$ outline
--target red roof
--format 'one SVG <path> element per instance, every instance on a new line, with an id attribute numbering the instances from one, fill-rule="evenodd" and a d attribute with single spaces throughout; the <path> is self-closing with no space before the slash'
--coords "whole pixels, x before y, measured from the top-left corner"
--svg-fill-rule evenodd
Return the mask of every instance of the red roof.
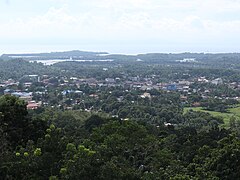
<path id="1" fill-rule="evenodd" d="M 31 103 L 27 105 L 27 109 L 36 109 L 40 106 L 36 103 Z"/>

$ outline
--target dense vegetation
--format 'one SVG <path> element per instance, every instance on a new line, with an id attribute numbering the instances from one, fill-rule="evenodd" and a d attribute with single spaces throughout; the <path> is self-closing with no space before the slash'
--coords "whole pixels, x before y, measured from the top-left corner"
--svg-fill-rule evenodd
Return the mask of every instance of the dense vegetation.
<path id="1" fill-rule="evenodd" d="M 14 59 L 16 60 L 0 60 L 0 80 L 6 80 L 10 78 L 14 79 L 18 79 L 27 74 L 48 74 L 57 75 L 61 74 L 60 70 L 56 69 L 54 69 L 51 67 L 47 67 L 37 63 L 30 63 L 26 61 L 18 59 Z"/>
<path id="2" fill-rule="evenodd" d="M 128 120 L 113 119 L 104 114 L 100 115 L 77 111 L 68 111 L 64 112 L 50 109 L 37 114 L 35 113 L 27 113 L 24 102 L 12 96 L 2 96 L 0 100 L 1 124 L 0 122 L 1 138 L 0 171 L 2 179 L 77 179 L 179 179 L 238 179 L 240 165 L 238 161 L 240 154 L 239 150 L 240 144 L 238 128 L 233 128 L 228 130 L 219 128 L 220 119 L 215 118 L 205 113 L 190 111 L 182 117 L 182 123 L 178 126 L 154 126 L 147 123 Z"/>

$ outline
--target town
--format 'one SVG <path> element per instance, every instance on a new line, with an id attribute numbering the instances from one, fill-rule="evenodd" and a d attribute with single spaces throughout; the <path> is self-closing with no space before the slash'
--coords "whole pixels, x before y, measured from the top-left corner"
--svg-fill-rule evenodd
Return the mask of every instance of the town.
<path id="1" fill-rule="evenodd" d="M 0 83 L 1 90 L 1 94 L 7 95 L 8 94 L 18 97 L 28 103 L 27 108 L 30 109 L 36 109 L 47 106 L 63 108 L 69 110 L 75 108 L 79 105 L 90 99 L 93 101 L 99 100 L 101 96 L 102 90 L 107 90 L 111 94 L 111 90 L 120 91 L 120 94 L 126 94 L 132 91 L 137 91 L 139 97 L 151 99 L 155 95 L 150 93 L 153 91 L 164 91 L 169 93 L 176 92 L 180 95 L 181 103 L 189 107 L 194 106 L 192 107 L 202 106 L 200 101 L 214 98 L 223 101 L 229 100 L 238 101 L 240 97 L 238 92 L 240 88 L 240 84 L 237 82 L 225 83 L 222 78 L 208 79 L 204 77 L 188 78 L 188 80 L 182 79 L 178 79 L 173 82 L 158 82 L 158 75 L 150 75 L 150 77 L 143 77 L 140 73 L 138 76 L 132 77 L 125 73 L 123 73 L 121 77 L 111 78 L 111 77 L 99 80 L 94 77 L 90 78 L 72 77 L 52 77 L 48 75 L 25 75 L 18 80 L 11 79 L 5 80 Z M 223 87 L 229 91 L 233 91 L 236 93 L 215 93 L 219 87 Z M 78 106 L 84 110 L 89 111 L 93 110 L 97 111 L 101 109 L 95 109 L 94 106 L 85 108 L 85 106 Z M 121 95 L 116 97 L 116 100 L 121 102 L 125 97 Z M 194 95 L 199 97 L 195 101 L 190 98 Z M 106 67 L 103 71 L 107 71 Z"/>

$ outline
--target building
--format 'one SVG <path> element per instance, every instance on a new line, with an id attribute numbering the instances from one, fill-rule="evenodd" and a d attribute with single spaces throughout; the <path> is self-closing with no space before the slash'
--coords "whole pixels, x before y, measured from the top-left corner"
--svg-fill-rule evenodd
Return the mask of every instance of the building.
<path id="1" fill-rule="evenodd" d="M 39 104 L 38 104 L 34 101 L 30 101 L 29 103 L 28 101 L 27 109 L 29 109 L 34 110 L 39 108 Z"/>
<path id="2" fill-rule="evenodd" d="M 4 89 L 4 95 L 10 95 L 15 92 L 13 91 L 15 90 L 10 89 L 6 89 L 5 91 Z"/>
<path id="3" fill-rule="evenodd" d="M 177 89 L 177 88 L 176 84 L 171 84 L 167 85 L 166 89 L 170 91 L 176 91 Z"/>
<path id="4" fill-rule="evenodd" d="M 141 94 L 141 98 L 147 98 L 151 99 L 151 94 L 146 92 L 142 95 Z"/>
<path id="5" fill-rule="evenodd" d="M 213 80 L 212 79 L 211 83 L 217 85 L 223 84 L 223 80 L 220 78 L 218 78 Z"/>
<path id="6" fill-rule="evenodd" d="M 17 97 L 19 97 L 19 99 L 24 100 L 26 102 L 32 101 L 32 93 L 20 92 L 14 92 L 10 94 Z"/>
<path id="7" fill-rule="evenodd" d="M 112 84 L 116 82 L 115 79 L 111 78 L 107 78 L 106 77 L 105 82 L 109 84 L 109 83 Z"/>

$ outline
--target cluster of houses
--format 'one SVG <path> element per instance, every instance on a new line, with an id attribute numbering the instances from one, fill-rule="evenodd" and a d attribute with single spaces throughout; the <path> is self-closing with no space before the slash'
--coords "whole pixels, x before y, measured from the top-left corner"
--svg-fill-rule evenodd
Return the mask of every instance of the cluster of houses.
<path id="1" fill-rule="evenodd" d="M 3 94 L 6 95 L 11 95 L 17 97 L 22 100 L 24 100 L 27 104 L 27 109 L 33 109 L 31 110 L 37 109 L 41 106 L 41 102 L 37 102 L 34 100 L 33 99 L 33 93 L 26 90 L 27 91 L 16 90 L 16 88 L 12 89 L 11 87 L 18 87 L 21 83 L 12 79 L 9 79 L 0 83 L 0 87 L 4 89 Z M 35 79 L 35 77 L 38 81 L 39 76 L 35 75 L 28 75 L 29 79 Z M 31 86 L 32 83 L 24 83 L 24 85 L 26 88 L 30 86 Z"/>
<path id="2" fill-rule="evenodd" d="M 33 109 L 31 110 L 37 109 L 41 106 L 41 102 L 35 103 L 37 102 L 33 100 L 33 96 L 32 92 L 24 92 L 18 91 L 11 89 L 5 89 L 4 91 L 4 95 L 10 95 L 15 96 L 22 100 L 24 100 L 27 104 L 27 109 Z"/>
<path id="3" fill-rule="evenodd" d="M 151 95 L 148 93 L 146 91 L 153 90 L 177 91 L 181 93 L 181 100 L 186 101 L 188 97 L 187 96 L 197 92 L 198 92 L 198 89 L 191 88 L 191 84 L 196 82 L 201 83 L 211 83 L 215 85 L 219 85 L 224 83 L 222 79 L 220 78 L 209 80 L 204 77 L 200 77 L 189 80 L 185 80 L 179 79 L 178 81 L 165 83 L 157 83 L 155 76 L 143 78 L 138 76 L 132 77 L 125 76 L 114 78 L 109 77 L 101 80 L 97 80 L 96 78 L 85 78 L 69 77 L 71 78 L 63 77 L 51 77 L 47 75 L 40 76 L 36 75 L 24 75 L 25 81 L 21 82 L 10 79 L 6 81 L 0 82 L 0 87 L 4 88 L 4 94 L 10 94 L 19 98 L 27 102 L 27 109 L 36 109 L 46 102 L 37 102 L 33 100 L 34 94 L 42 94 L 46 93 L 48 87 L 54 87 L 59 89 L 63 89 L 61 93 L 64 96 L 71 93 L 82 95 L 86 92 L 84 92 L 78 88 L 82 85 L 87 85 L 94 88 L 99 87 L 122 87 L 129 90 L 134 89 L 138 89 L 146 92 L 140 96 L 143 98 L 151 98 Z M 28 88 L 31 87 L 34 82 L 37 82 L 43 84 L 42 92 L 41 91 L 29 92 Z M 25 89 L 17 90 L 12 89 L 9 87 L 15 86 L 19 86 L 21 83 Z M 239 83 L 232 83 L 228 86 L 233 88 L 240 87 Z M 205 98 L 209 92 L 209 90 L 205 90 L 205 92 L 201 95 Z M 98 98 L 98 94 L 91 94 L 90 96 L 94 98 Z"/>

